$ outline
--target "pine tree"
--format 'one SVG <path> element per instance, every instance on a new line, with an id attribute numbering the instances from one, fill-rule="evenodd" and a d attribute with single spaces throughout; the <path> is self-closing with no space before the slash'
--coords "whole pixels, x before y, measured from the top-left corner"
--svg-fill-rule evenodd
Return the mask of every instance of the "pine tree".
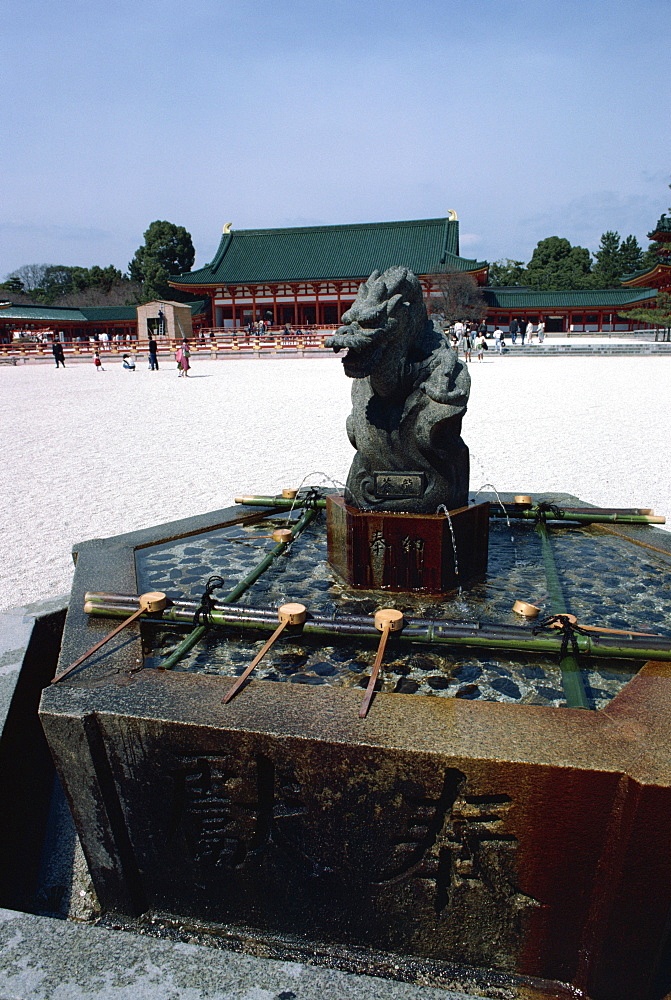
<path id="1" fill-rule="evenodd" d="M 171 275 L 181 274 L 190 270 L 196 257 L 190 233 L 182 226 L 178 226 L 166 221 L 157 220 L 152 223 L 144 234 L 145 242 L 143 246 L 139 247 L 129 265 L 129 274 L 131 279 L 142 284 L 144 301 L 165 298 L 177 298 L 178 294 L 169 286 L 168 281 Z"/>
<path id="2" fill-rule="evenodd" d="M 599 248 L 595 254 L 596 262 L 592 272 L 591 285 L 595 288 L 607 288 L 619 285 L 622 272 L 621 261 L 621 249 L 619 233 L 615 231 L 606 231 L 601 237 Z"/>
<path id="3" fill-rule="evenodd" d="M 488 276 L 488 282 L 491 287 L 505 287 L 516 286 L 521 284 L 525 274 L 523 262 L 508 258 L 504 258 L 490 264 Z"/>
<path id="4" fill-rule="evenodd" d="M 621 242 L 620 249 L 621 273 L 620 277 L 624 277 L 644 268 L 644 258 L 643 251 L 635 236 L 631 235 Z"/>
<path id="5" fill-rule="evenodd" d="M 656 328 L 655 340 L 671 341 L 671 293 L 662 293 L 657 296 L 654 305 L 622 311 L 621 315 L 629 319 L 648 324 Z"/>

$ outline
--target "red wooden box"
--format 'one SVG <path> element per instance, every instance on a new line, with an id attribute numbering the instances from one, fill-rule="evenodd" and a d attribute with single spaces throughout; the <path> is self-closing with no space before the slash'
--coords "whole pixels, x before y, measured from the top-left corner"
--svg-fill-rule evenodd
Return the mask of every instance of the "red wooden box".
<path id="1" fill-rule="evenodd" d="M 487 568 L 489 524 L 489 503 L 466 506 L 450 512 L 450 519 L 443 514 L 417 514 L 359 510 L 346 504 L 340 495 L 327 495 L 328 562 L 354 588 L 435 593 L 446 593 L 483 579 Z M 454 546 L 450 529 L 450 520 L 454 534 Z"/>

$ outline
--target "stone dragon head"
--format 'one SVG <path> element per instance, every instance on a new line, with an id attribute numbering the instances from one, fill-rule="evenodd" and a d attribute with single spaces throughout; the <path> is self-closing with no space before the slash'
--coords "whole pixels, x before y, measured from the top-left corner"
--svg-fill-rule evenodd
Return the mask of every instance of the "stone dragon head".
<path id="1" fill-rule="evenodd" d="M 337 352 L 347 350 L 342 362 L 345 374 L 352 379 L 352 411 L 347 421 L 348 438 L 357 451 L 347 481 L 345 500 L 358 508 L 434 512 L 439 504 L 451 509 L 464 503 L 468 492 L 468 450 L 460 438 L 461 421 L 469 397 L 470 379 L 466 366 L 461 363 L 442 332 L 428 320 L 421 284 L 407 267 L 395 266 L 382 273 L 376 270 L 360 285 L 353 305 L 342 317 L 343 324 L 325 344 Z M 377 473 L 392 475 L 397 473 L 420 474 L 425 486 L 422 496 L 391 499 L 375 495 Z"/>
<path id="2" fill-rule="evenodd" d="M 469 395 L 470 378 L 440 331 L 436 330 L 428 318 L 421 285 L 414 273 L 404 266 L 394 266 L 382 273 L 376 270 L 359 287 L 355 301 L 342 317 L 343 325 L 324 343 L 336 353 L 347 350 L 342 362 L 346 376 L 355 379 L 370 378 L 374 393 L 383 397 L 406 395 L 419 386 L 436 402 L 465 406 Z"/>
<path id="3" fill-rule="evenodd" d="M 405 267 L 391 267 L 382 274 L 376 270 L 359 287 L 356 298 L 350 309 L 342 317 L 343 324 L 325 344 L 337 352 L 347 349 L 343 364 L 346 375 L 352 378 L 364 378 L 394 366 L 408 356 L 417 331 L 423 329 L 427 320 L 420 283 L 414 274 Z"/>

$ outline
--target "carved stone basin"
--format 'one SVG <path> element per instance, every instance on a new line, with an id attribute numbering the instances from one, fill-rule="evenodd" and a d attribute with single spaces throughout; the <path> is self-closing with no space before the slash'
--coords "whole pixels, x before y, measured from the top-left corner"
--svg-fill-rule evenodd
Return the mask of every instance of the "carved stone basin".
<path id="1" fill-rule="evenodd" d="M 455 962 L 524 997 L 584 994 L 602 1000 L 659 996 L 671 899 L 671 868 L 666 819 L 671 809 L 671 663 L 583 665 L 593 711 L 563 708 L 557 665 L 550 659 L 391 647 L 383 683 L 365 720 L 357 712 L 374 649 L 289 638 L 229 705 L 221 699 L 261 642 L 234 629 L 211 637 L 172 671 L 157 670 L 176 633 L 145 623 L 129 628 L 62 682 L 44 690 L 41 720 L 71 806 L 100 901 L 106 910 L 143 918 L 185 920 L 332 948 L 354 969 L 364 954 L 411 956 L 427 981 L 456 981 Z M 111 628 L 109 622 L 84 615 L 83 594 L 91 590 L 133 594 L 150 588 L 197 598 L 210 572 L 239 573 L 249 536 L 253 554 L 266 543 L 250 539 L 269 512 L 234 509 L 80 546 L 59 668 L 67 666 Z M 557 547 L 566 564 L 564 581 L 581 621 L 647 626 L 671 634 L 671 537 L 648 529 L 622 529 L 623 537 L 568 528 Z M 531 533 L 492 524 L 488 581 L 447 601 L 407 596 L 405 607 L 416 613 L 507 621 L 515 598 L 543 600 L 544 581 Z M 329 572 L 324 559 L 307 557 L 298 539 L 288 559 L 243 601 L 268 607 L 309 594 L 308 607 L 371 611 L 382 595 L 348 592 Z M 222 554 L 208 564 L 207 545 Z M 626 608 L 612 598 L 625 590 Z"/>

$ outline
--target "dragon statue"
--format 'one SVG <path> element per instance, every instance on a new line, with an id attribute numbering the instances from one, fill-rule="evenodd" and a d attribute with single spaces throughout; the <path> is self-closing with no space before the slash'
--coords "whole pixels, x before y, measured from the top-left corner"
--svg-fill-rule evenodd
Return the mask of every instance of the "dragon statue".
<path id="1" fill-rule="evenodd" d="M 470 375 L 440 331 L 429 321 L 419 280 L 407 267 L 395 266 L 382 273 L 375 271 L 360 286 L 355 301 L 342 318 L 343 325 L 326 342 L 335 352 L 346 349 L 342 363 L 346 375 L 354 380 L 352 391 L 352 410 L 347 420 L 348 436 L 356 451 L 346 483 L 345 502 L 359 509 L 433 514 L 441 504 L 451 511 L 468 503 L 469 452 L 461 437 L 461 425 L 470 390 Z"/>

